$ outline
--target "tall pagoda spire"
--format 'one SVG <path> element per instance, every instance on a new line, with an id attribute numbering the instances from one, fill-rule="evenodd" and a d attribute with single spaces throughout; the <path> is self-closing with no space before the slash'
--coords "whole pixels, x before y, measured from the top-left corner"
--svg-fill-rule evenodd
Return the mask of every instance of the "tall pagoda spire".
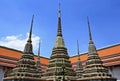
<path id="1" fill-rule="evenodd" d="M 92 37 L 90 26 L 89 18 L 87 17 L 88 28 L 89 38 L 89 43 L 88 52 L 89 54 L 87 55 L 91 55 L 96 54 L 98 56 L 96 49 L 96 47 L 93 42 Z"/>
<path id="2" fill-rule="evenodd" d="M 92 40 L 92 36 L 90 28 L 89 18 L 87 17 L 88 28 L 89 36 L 89 40 Z"/>
<path id="3" fill-rule="evenodd" d="M 55 80 L 60 78 L 62 79 L 66 79 L 67 81 L 67 78 L 71 79 L 72 81 L 75 77 L 75 73 L 72 67 L 72 64 L 70 63 L 68 54 L 67 49 L 65 46 L 63 37 L 62 36 L 62 30 L 61 23 L 61 19 L 60 14 L 61 16 L 60 12 L 61 13 L 60 9 L 60 5 L 59 3 L 58 14 L 58 27 L 57 34 L 54 47 L 53 48 L 51 56 L 49 60 L 48 67 L 46 70 L 47 71 L 43 74 L 44 78 L 46 78 L 48 80 Z M 66 73 L 65 71 L 65 74 L 63 68 L 60 66 L 65 66 Z M 64 78 L 64 73 L 65 75 L 65 76 Z"/>
<path id="4" fill-rule="evenodd" d="M 30 29 L 28 41 L 26 41 L 31 43 L 32 41 L 31 40 L 32 34 L 32 30 L 34 18 L 34 14 L 32 17 L 32 19 Z"/>
<path id="5" fill-rule="evenodd" d="M 83 78 L 82 78 L 78 80 L 85 81 L 116 81 L 116 79 L 111 77 L 111 76 L 112 75 L 108 74 L 108 70 L 103 66 L 103 63 L 99 56 L 97 52 L 96 47 L 93 42 L 92 39 L 92 37 L 90 29 L 90 25 L 88 17 L 87 18 L 88 27 L 89 37 L 89 42 L 88 53 L 88 57 L 86 62 L 86 66 L 84 70 Z"/>
<path id="6" fill-rule="evenodd" d="M 61 15 L 60 4 L 59 2 L 58 11 L 58 24 L 57 35 L 55 45 L 54 47 L 65 47 L 64 40 L 62 36 L 62 32 L 61 19 Z"/>
<path id="7" fill-rule="evenodd" d="M 33 14 L 32 19 L 30 29 L 29 36 L 27 41 L 27 45 L 26 43 L 24 50 L 24 53 L 28 53 L 33 54 L 32 42 L 31 37 L 32 39 L 32 30 L 33 24 L 34 16 Z"/>
<path id="8" fill-rule="evenodd" d="M 77 78 L 78 78 L 82 77 L 83 71 L 82 63 L 81 62 L 80 57 L 79 46 L 78 39 L 77 42 L 77 46 L 78 56 L 78 60 L 76 66 L 76 74 Z"/>
<path id="9" fill-rule="evenodd" d="M 59 2 L 58 13 L 58 27 L 57 36 L 62 36 L 62 32 L 61 25 L 61 12 L 60 8 L 60 4 Z"/>

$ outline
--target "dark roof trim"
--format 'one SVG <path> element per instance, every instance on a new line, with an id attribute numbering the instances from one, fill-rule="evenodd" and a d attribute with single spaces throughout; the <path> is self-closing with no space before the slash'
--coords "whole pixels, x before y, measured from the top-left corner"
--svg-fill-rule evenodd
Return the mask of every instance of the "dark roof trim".
<path id="1" fill-rule="evenodd" d="M 12 64 L 16 65 L 17 64 L 17 60 L 16 62 L 13 62 L 4 60 L 0 60 L 0 62 L 7 63 L 8 64 Z"/>
<path id="2" fill-rule="evenodd" d="M 0 55 L 0 58 L 2 58 L 10 60 L 18 61 L 20 59 L 11 57 Z"/>

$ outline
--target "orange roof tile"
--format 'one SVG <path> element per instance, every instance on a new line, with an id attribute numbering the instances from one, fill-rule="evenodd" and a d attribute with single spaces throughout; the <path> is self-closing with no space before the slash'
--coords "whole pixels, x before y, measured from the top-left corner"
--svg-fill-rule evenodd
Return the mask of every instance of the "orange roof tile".
<path id="1" fill-rule="evenodd" d="M 0 48 L 0 55 L 11 57 L 16 58 L 20 58 L 21 56 L 21 52 L 16 51 L 12 50 L 8 49 L 10 50 L 4 48 Z"/>
<path id="2" fill-rule="evenodd" d="M 46 64 L 47 66 L 48 62 L 48 59 L 42 58 L 40 58 L 41 65 L 42 64 Z M 34 56 L 35 62 L 37 60 L 37 56 Z"/>
<path id="3" fill-rule="evenodd" d="M 116 44 L 118 45 L 111 46 L 106 48 L 100 49 L 98 51 L 99 56 L 102 57 L 108 56 L 111 55 L 120 53 L 120 50 L 117 49 L 120 49 L 120 44 Z M 83 53 L 85 54 L 81 54 L 80 57 L 81 61 L 83 61 L 87 60 L 87 56 L 88 58 L 87 53 Z M 71 63 L 77 62 L 78 56 L 74 56 L 70 58 Z"/>
<path id="4" fill-rule="evenodd" d="M 103 65 L 107 67 L 110 66 L 116 65 L 120 65 L 120 60 L 118 61 L 106 63 L 103 63 Z"/>
<path id="5" fill-rule="evenodd" d="M 0 62 L 0 66 L 4 66 L 11 67 L 15 67 L 17 65 L 13 64 L 12 64 Z"/>
<path id="6" fill-rule="evenodd" d="M 120 44 L 106 48 L 100 49 L 98 52 L 99 56 L 101 57 L 110 55 L 115 54 L 116 54 L 120 53 L 120 50 L 117 49 L 120 49 Z"/>
<path id="7" fill-rule="evenodd" d="M 85 54 L 80 55 L 80 57 L 81 61 L 85 61 L 88 57 L 87 53 Z M 71 63 L 73 63 L 77 62 L 78 58 L 78 56 L 75 56 L 70 58 Z"/>
<path id="8" fill-rule="evenodd" d="M 107 66 L 109 66 L 109 64 L 114 63 L 109 61 L 110 60 L 112 59 L 113 61 L 114 59 L 117 65 L 119 63 L 120 65 L 120 61 L 116 61 L 116 58 L 117 60 L 119 56 L 120 58 L 120 50 L 117 49 L 120 49 L 120 44 L 116 44 L 118 45 L 115 45 L 104 48 L 98 50 L 98 53 L 105 65 L 106 61 L 107 63 L 108 61 Z M 0 46 L 0 56 L 4 56 L 18 59 L 21 57 L 21 53 L 23 52 L 12 49 L 6 47 Z M 83 53 L 85 54 L 81 54 L 80 57 L 80 58 L 83 63 L 84 66 L 85 64 L 85 62 L 87 59 L 88 58 L 87 53 Z M 48 58 L 41 57 L 40 59 L 41 63 L 42 64 L 43 64 L 47 65 L 48 63 Z M 70 63 L 76 63 L 77 62 L 78 56 L 72 56 L 72 58 L 71 56 L 69 60 L 72 62 Z M 37 56 L 34 56 L 35 60 L 37 59 Z"/>
<path id="9" fill-rule="evenodd" d="M 6 59 L 2 58 L 0 58 L 0 62 L 10 63 L 15 64 L 17 64 L 17 61 L 13 60 Z"/>
<path id="10" fill-rule="evenodd" d="M 1 46 L 0 47 L 0 56 L 4 56 L 8 58 L 8 59 L 4 60 L 6 59 L 0 58 L 0 60 L 5 61 L 16 61 L 14 60 L 10 60 L 9 58 L 13 58 L 20 59 L 21 57 L 22 51 L 20 51 L 9 48 Z M 46 64 L 44 65 L 48 64 L 48 58 L 47 58 L 42 57 L 40 58 L 41 64 Z M 37 56 L 35 55 L 34 57 L 36 61 L 37 57 Z"/>

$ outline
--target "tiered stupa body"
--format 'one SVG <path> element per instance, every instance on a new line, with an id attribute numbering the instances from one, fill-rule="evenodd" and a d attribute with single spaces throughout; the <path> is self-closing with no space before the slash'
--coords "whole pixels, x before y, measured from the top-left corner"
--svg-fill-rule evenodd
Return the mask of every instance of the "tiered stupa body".
<path id="1" fill-rule="evenodd" d="M 6 77 L 4 77 L 4 81 L 40 81 L 41 80 L 38 74 L 37 73 L 37 69 L 36 71 L 37 67 L 34 65 L 36 64 L 34 60 L 34 56 L 33 52 L 32 43 L 31 36 L 32 38 L 32 29 L 34 16 L 33 15 L 32 19 L 30 31 L 29 37 L 24 49 L 24 51 L 21 57 L 18 62 L 16 67 L 9 72 L 8 73 Z"/>
<path id="2" fill-rule="evenodd" d="M 60 13 L 60 9 L 59 7 L 58 16 L 58 30 L 56 39 L 54 47 L 52 51 L 52 54 L 49 60 L 48 67 L 45 74 L 44 73 L 44 78 L 45 76 L 47 80 L 50 80 L 61 79 L 59 78 L 64 79 L 71 79 L 76 78 L 72 76 L 75 76 L 75 72 L 73 70 L 71 62 L 69 61 L 69 57 L 67 52 L 67 48 L 65 47 L 64 40 L 62 36 L 61 22 Z"/>
<path id="3" fill-rule="evenodd" d="M 103 65 L 103 63 L 98 55 L 96 48 L 92 40 L 92 34 L 91 36 L 90 26 L 88 18 L 87 17 L 88 22 L 89 36 L 90 40 L 89 41 L 88 54 L 88 58 L 86 62 L 86 66 L 84 70 L 83 78 L 81 78 L 78 80 L 85 81 L 117 81 L 115 80 L 117 79 L 113 78 L 112 77 L 109 73 L 108 75 L 108 71 Z"/>
<path id="4" fill-rule="evenodd" d="M 83 73 L 83 69 L 82 64 L 80 58 L 79 47 L 78 40 L 77 42 L 78 54 L 78 60 L 76 66 L 77 66 L 76 69 L 76 76 L 77 78 L 81 78 Z"/>

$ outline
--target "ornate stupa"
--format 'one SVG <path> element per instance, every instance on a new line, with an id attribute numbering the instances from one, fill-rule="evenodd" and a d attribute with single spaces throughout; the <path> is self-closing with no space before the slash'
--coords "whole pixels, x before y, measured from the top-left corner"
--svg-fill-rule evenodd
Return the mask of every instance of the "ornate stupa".
<path id="1" fill-rule="evenodd" d="M 38 53 L 38 57 L 36 62 L 37 72 L 40 78 L 41 76 L 42 78 L 42 73 L 40 61 L 40 42 L 39 40 L 39 44 Z"/>
<path id="2" fill-rule="evenodd" d="M 6 77 L 4 77 L 4 81 L 41 81 L 39 74 L 38 74 L 36 69 L 38 68 L 35 66 L 36 62 L 34 60 L 34 56 L 32 44 L 32 39 L 31 41 L 32 35 L 32 29 L 34 16 L 33 14 L 30 30 L 29 37 L 25 46 L 23 53 L 16 66 L 16 67 L 9 72 L 8 73 Z"/>
<path id="3" fill-rule="evenodd" d="M 77 42 L 77 46 L 78 56 L 78 60 L 76 66 L 76 78 L 81 78 L 83 73 L 83 69 L 82 64 L 80 58 L 79 45 L 78 40 Z"/>
<path id="4" fill-rule="evenodd" d="M 53 48 L 51 56 L 49 60 L 48 67 L 45 73 L 44 74 L 44 78 L 46 78 L 46 80 L 54 80 L 58 79 L 56 80 L 61 79 L 74 79 L 75 73 L 73 70 L 71 62 L 69 60 L 69 56 L 67 50 L 66 46 L 65 48 L 64 40 L 62 34 L 61 23 L 60 10 L 60 6 L 59 4 L 58 15 L 58 28 L 57 35 L 54 47 Z"/>
<path id="5" fill-rule="evenodd" d="M 80 81 L 116 81 L 116 79 L 114 78 L 109 74 L 108 73 L 107 67 L 106 69 L 103 65 L 103 63 L 98 55 L 96 48 L 93 42 L 91 33 L 90 28 L 89 20 L 87 17 L 88 23 L 89 37 L 89 42 L 88 53 L 88 57 L 86 62 L 86 66 L 84 70 L 83 78 L 79 78 Z"/>

